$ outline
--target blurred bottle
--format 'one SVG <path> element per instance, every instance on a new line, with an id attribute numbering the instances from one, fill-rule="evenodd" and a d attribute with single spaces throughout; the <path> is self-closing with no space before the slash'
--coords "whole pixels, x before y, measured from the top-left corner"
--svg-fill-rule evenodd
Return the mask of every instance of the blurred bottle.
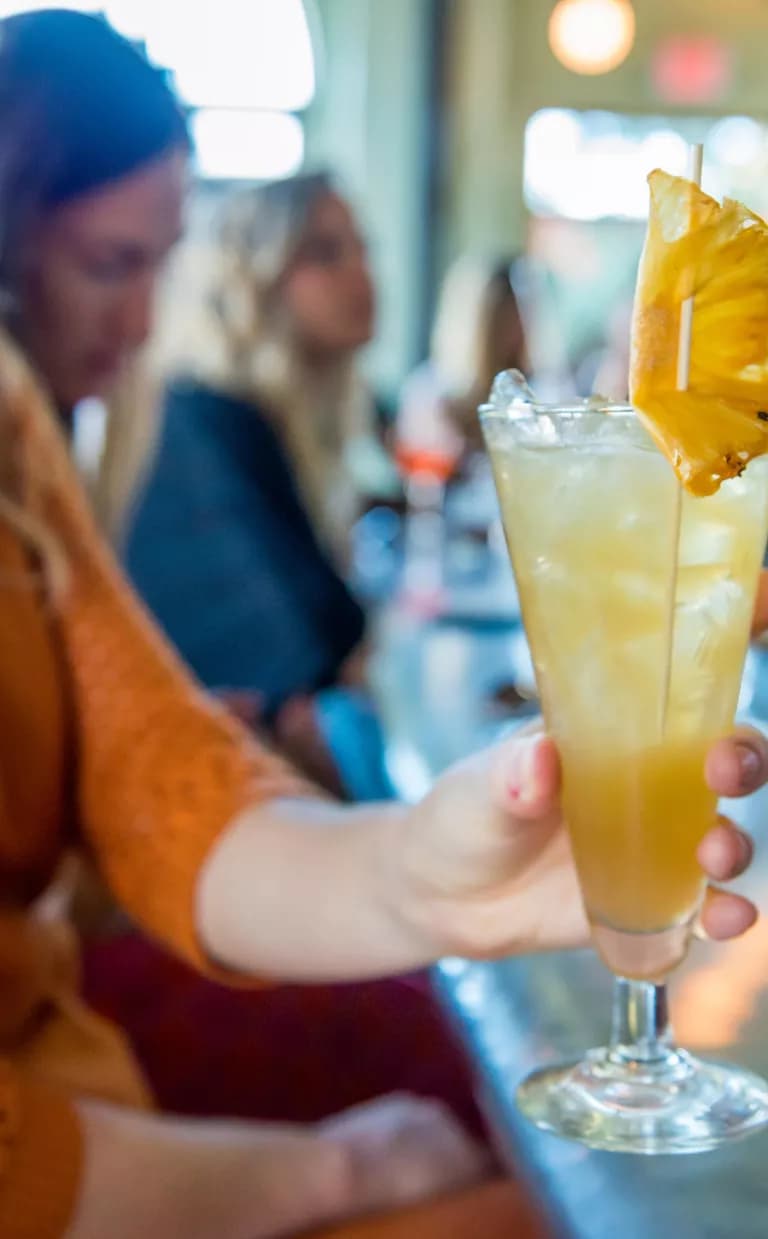
<path id="1" fill-rule="evenodd" d="M 444 487 L 454 472 L 463 450 L 463 439 L 447 412 L 445 396 L 430 366 L 423 366 L 412 375 L 405 385 L 397 420 L 395 439 L 395 459 L 407 485 L 430 483 Z"/>
<path id="2" fill-rule="evenodd" d="M 397 421 L 395 444 L 395 459 L 403 477 L 406 499 L 402 600 L 407 607 L 423 615 L 438 614 L 444 604 L 444 593 L 445 491 L 463 452 L 463 439 L 446 414 L 445 402 L 431 375 L 426 371 L 414 374 L 406 385 Z"/>

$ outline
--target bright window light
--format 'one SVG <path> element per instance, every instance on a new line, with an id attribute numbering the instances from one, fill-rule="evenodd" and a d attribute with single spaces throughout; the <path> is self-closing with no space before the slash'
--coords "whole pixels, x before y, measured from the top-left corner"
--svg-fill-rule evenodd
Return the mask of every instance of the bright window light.
<path id="1" fill-rule="evenodd" d="M 90 2 L 86 0 L 80 3 L 68 0 L 59 0 L 59 2 L 49 2 L 49 0 L 29 0 L 25 3 L 19 3 L 12 0 L 0 0 L 0 19 L 19 13 L 55 8 L 87 12 L 98 12 L 102 10 L 102 5 L 94 0 Z"/>
<path id="2" fill-rule="evenodd" d="M 303 0 L 85 0 L 79 3 L 39 0 L 17 3 L 0 0 L 0 18 L 19 12 L 57 7 L 104 14 L 113 26 L 127 38 L 144 43 L 150 59 L 170 72 L 179 97 L 195 111 L 192 119 L 199 175 L 210 178 L 270 180 L 293 174 L 301 167 L 304 149 L 303 126 L 294 114 L 306 108 L 314 97 L 316 82 L 312 43 Z"/>
<path id="3" fill-rule="evenodd" d="M 760 158 L 764 154 L 766 142 L 765 127 L 753 118 L 745 116 L 725 117 L 716 123 L 711 133 L 708 145 L 709 150 L 722 163 L 736 167 L 748 166 Z"/>
<path id="4" fill-rule="evenodd" d="M 45 0 L 17 3 L 0 0 L 0 16 L 53 7 L 104 13 L 117 30 L 132 39 L 145 41 L 149 57 L 173 73 L 179 93 L 191 106 L 301 111 L 311 102 L 316 87 L 312 43 L 302 0 L 110 0 L 55 3 Z"/>
<path id="5" fill-rule="evenodd" d="M 128 37 L 144 39 L 149 57 L 173 72 L 178 91 L 189 104 L 199 107 L 249 108 L 300 111 L 310 103 L 316 90 L 312 43 L 302 0 L 162 0 L 104 0 L 103 8 L 110 22 Z"/>
<path id="6" fill-rule="evenodd" d="M 202 109 L 194 115 L 192 123 L 198 174 L 203 177 L 213 179 L 273 180 L 289 176 L 300 170 L 304 151 L 303 127 L 297 118 L 287 113 L 243 110 Z"/>
<path id="7" fill-rule="evenodd" d="M 607 219 L 645 220 L 648 206 L 647 175 L 658 166 L 676 175 L 685 175 L 689 144 L 702 141 L 705 147 L 704 190 L 718 197 L 729 195 L 749 202 L 760 214 L 768 212 L 768 127 L 750 117 L 658 117 L 546 108 L 530 118 L 526 131 L 524 177 L 526 202 L 533 214 L 580 221 Z"/>

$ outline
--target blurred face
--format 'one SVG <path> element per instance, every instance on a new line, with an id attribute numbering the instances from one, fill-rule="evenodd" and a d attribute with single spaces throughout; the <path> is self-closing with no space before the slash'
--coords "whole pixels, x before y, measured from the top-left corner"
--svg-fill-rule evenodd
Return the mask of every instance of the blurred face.
<path id="1" fill-rule="evenodd" d="M 179 151 L 153 163 L 115 183 L 54 209 L 31 236 L 21 292 L 23 341 L 58 403 L 68 408 L 87 396 L 107 395 L 126 364 L 147 339 L 151 329 L 155 283 L 166 257 L 180 236 L 187 171 L 186 155 Z"/>
<path id="2" fill-rule="evenodd" d="M 303 236 L 281 283 L 281 292 L 301 344 L 309 356 L 321 359 L 341 356 L 366 344 L 373 334 L 375 306 L 373 285 L 365 245 L 349 207 L 337 196 L 329 193 L 318 200 L 312 208 Z"/>

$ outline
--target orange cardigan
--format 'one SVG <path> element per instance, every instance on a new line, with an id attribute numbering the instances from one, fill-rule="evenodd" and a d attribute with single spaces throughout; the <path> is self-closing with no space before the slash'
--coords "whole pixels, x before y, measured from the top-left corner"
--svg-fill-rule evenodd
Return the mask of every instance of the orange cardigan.
<path id="1" fill-rule="evenodd" d="M 304 786 L 278 758 L 262 749 L 199 690 L 150 622 L 97 533 L 46 402 L 23 359 L 5 337 L 0 337 L 0 425 L 21 484 L 23 509 L 46 522 L 64 552 L 70 575 L 61 599 L 49 604 L 28 548 L 0 507 L 0 1036 L 0 1234 L 6 1239 L 52 1239 L 61 1235 L 71 1214 L 79 1177 L 80 1135 L 70 1096 L 87 1092 L 136 1105 L 150 1104 L 146 1089 L 119 1033 L 82 1008 L 77 997 L 77 965 L 70 935 L 46 892 L 69 847 L 87 848 L 117 900 L 143 927 L 202 968 L 208 968 L 195 932 L 194 891 L 201 865 L 218 834 L 243 807 L 269 797 L 300 792 Z"/>

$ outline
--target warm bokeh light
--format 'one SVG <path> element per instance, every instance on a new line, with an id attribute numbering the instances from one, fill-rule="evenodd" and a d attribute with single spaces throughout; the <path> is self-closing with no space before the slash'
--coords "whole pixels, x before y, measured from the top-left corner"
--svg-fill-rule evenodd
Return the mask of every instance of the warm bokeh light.
<path id="1" fill-rule="evenodd" d="M 573 72 L 587 75 L 606 73 L 618 67 L 627 57 L 633 46 L 636 26 L 634 10 L 629 0 L 559 0 L 551 15 L 549 23 L 549 39 L 552 52 L 564 66 Z"/>
<path id="2" fill-rule="evenodd" d="M 678 982 L 675 997 L 675 1030 L 681 1044 L 689 1044 L 699 1049 L 720 1050 L 748 1040 L 750 1023 L 754 1020 L 765 995 L 765 964 L 768 957 L 768 922 L 762 917 L 747 936 L 724 945 L 718 945 L 707 962 L 691 971 L 686 971 Z"/>
<path id="3" fill-rule="evenodd" d="M 678 104 L 699 105 L 710 103 L 723 97 L 731 84 L 733 69 L 731 49 L 715 36 L 697 35 L 665 39 L 655 50 L 651 64 L 652 78 L 656 92 L 663 101 Z"/>

